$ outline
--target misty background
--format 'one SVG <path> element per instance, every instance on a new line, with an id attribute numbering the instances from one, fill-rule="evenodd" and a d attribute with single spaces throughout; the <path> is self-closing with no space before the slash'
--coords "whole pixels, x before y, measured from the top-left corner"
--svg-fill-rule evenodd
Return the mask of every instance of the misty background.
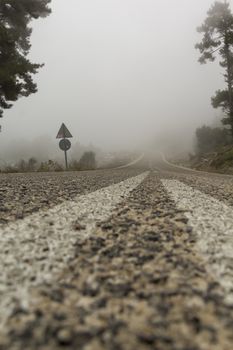
<path id="1" fill-rule="evenodd" d="M 73 135 L 73 155 L 86 149 L 98 148 L 106 152 L 120 150 L 139 150 L 148 145 L 175 149 L 179 152 L 193 150 L 195 128 L 205 124 L 216 124 L 221 118 L 221 112 L 211 108 L 210 99 L 215 90 L 224 87 L 222 72 L 217 63 L 201 65 L 197 62 L 200 53 L 193 46 L 202 38 L 195 30 L 204 20 L 213 0 L 68 0 L 52 0 L 52 14 L 47 18 L 33 22 L 32 47 L 30 55 L 31 61 L 46 64 L 34 78 L 38 85 L 38 93 L 15 103 L 12 109 L 4 113 L 4 117 L 0 122 L 2 129 L 0 136 L 0 159 L 7 161 L 30 157 L 47 158 L 62 156 L 55 138 L 62 122 L 64 122 Z"/>

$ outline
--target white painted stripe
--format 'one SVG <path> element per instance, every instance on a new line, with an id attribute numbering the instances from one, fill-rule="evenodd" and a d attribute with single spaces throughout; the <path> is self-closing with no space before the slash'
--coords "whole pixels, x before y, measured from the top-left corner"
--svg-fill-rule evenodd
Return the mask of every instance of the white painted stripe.
<path id="1" fill-rule="evenodd" d="M 134 165 L 138 163 L 144 158 L 145 154 L 143 152 L 143 154 L 138 157 L 138 158 L 131 162 L 127 164 L 116 168 L 117 169 L 121 169 L 129 167 Z"/>
<path id="2" fill-rule="evenodd" d="M 182 170 L 186 170 L 190 172 L 191 175 L 191 172 L 194 173 L 205 175 L 212 174 L 210 175 L 215 175 L 221 177 L 227 177 L 232 178 L 233 176 L 233 175 L 220 173 L 214 172 L 210 172 L 202 170 L 199 170 L 183 166 L 174 164 L 168 161 L 165 156 L 162 152 L 157 152 L 161 155 L 162 159 L 166 164 L 172 166 L 170 167 L 178 168 Z"/>
<path id="3" fill-rule="evenodd" d="M 205 173 L 201 171 L 199 171 L 195 169 L 190 168 L 175 164 L 172 163 L 167 160 L 163 152 L 158 151 L 157 153 L 160 154 L 161 157 L 163 162 L 168 165 L 174 168 L 179 168 L 177 169 L 185 170 L 190 172 L 199 173 Z"/>
<path id="4" fill-rule="evenodd" d="M 221 202 L 213 198 L 178 181 L 172 180 L 162 180 L 162 182 L 171 197 L 175 202 L 178 208 L 188 210 L 185 214 L 189 220 L 189 224 L 193 227 L 195 235 L 197 233 L 197 247 L 203 254 L 208 262 L 207 266 L 209 270 L 215 277 L 225 290 L 226 296 L 226 301 L 232 304 L 233 302 L 233 209 Z"/>
<path id="5" fill-rule="evenodd" d="M 78 239 L 86 236 L 92 234 L 97 222 L 107 220 L 114 208 L 134 189 L 144 180 L 148 173 L 144 173 L 138 176 L 128 179 L 122 182 L 99 190 L 88 195 L 78 196 L 71 201 L 67 201 L 48 210 L 39 212 L 5 226 L 0 226 L 0 264 L 1 268 L 0 283 L 0 325 L 3 325 L 13 308 L 17 303 L 23 307 L 27 307 L 29 300 L 29 291 L 30 287 L 53 280 L 57 273 L 63 270 L 67 262 L 74 255 L 74 244 Z M 86 227 L 80 231 L 75 230 L 73 224 L 77 219 L 79 224 Z"/>

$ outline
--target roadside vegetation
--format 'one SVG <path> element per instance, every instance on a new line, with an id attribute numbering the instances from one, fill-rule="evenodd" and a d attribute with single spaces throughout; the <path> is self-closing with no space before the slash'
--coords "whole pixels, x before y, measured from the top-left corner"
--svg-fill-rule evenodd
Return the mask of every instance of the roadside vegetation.
<path id="1" fill-rule="evenodd" d="M 23 159 L 18 162 L 14 164 L 8 165 L 3 166 L 0 170 L 0 172 L 5 173 L 17 173 L 38 172 L 58 172 L 66 170 L 61 163 L 54 160 L 42 161 L 44 162 L 40 162 L 35 158 L 33 157 L 26 160 Z M 96 157 L 95 153 L 91 151 L 86 151 L 88 152 L 84 152 L 80 160 L 71 160 L 69 164 L 69 171 L 76 171 L 95 170 L 97 167 Z"/>
<path id="2" fill-rule="evenodd" d="M 38 19 L 49 15 L 51 11 L 49 7 L 50 0 L 5 0 L 0 2 L 0 12 L 1 16 L 0 21 L 0 50 L 1 54 L 0 77 L 1 84 L 0 87 L 0 117 L 2 117 L 4 110 L 11 108 L 13 103 L 21 97 L 26 97 L 36 92 L 37 90 L 37 86 L 33 79 L 33 75 L 36 74 L 43 64 L 32 63 L 28 58 L 29 51 L 31 46 L 30 41 L 32 30 L 29 23 L 34 19 Z"/>
<path id="3" fill-rule="evenodd" d="M 209 170 L 218 170 L 224 172 L 233 172 L 233 15 L 230 7 L 230 3 L 226 1 L 216 1 L 211 7 L 203 24 L 197 29 L 203 36 L 201 41 L 195 47 L 200 51 L 199 63 L 204 64 L 218 60 L 220 66 L 223 70 L 223 75 L 225 83 L 225 89 L 217 90 L 211 100 L 212 108 L 220 109 L 223 115 L 221 121 L 222 127 L 212 127 L 204 125 L 196 129 L 196 137 L 195 154 L 190 156 L 191 167 L 192 166 L 198 169 Z"/>
<path id="4" fill-rule="evenodd" d="M 87 171 L 99 169 L 111 169 L 123 166 L 131 162 L 138 157 L 138 152 L 122 152 L 104 153 L 99 150 L 95 152 L 92 150 L 86 150 L 81 153 L 82 154 L 74 152 L 70 154 L 68 165 L 68 171 Z M 31 157 L 27 159 L 22 159 L 19 161 L 9 163 L 1 162 L 0 173 L 22 173 L 45 172 L 60 172 L 65 171 L 64 159 L 58 160 L 50 159 L 46 161 L 41 161 L 35 157 Z"/>

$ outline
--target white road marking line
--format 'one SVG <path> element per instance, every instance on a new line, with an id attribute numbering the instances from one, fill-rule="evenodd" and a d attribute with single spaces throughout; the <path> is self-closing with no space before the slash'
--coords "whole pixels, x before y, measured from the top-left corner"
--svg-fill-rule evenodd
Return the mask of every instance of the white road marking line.
<path id="1" fill-rule="evenodd" d="M 157 152 L 161 155 L 162 159 L 166 164 L 171 166 L 172 167 L 178 168 L 182 170 L 182 169 L 190 172 L 190 176 L 192 171 L 192 173 L 193 173 L 205 175 L 209 175 L 210 173 L 210 172 L 202 170 L 199 170 L 183 166 L 174 164 L 168 161 L 165 156 L 162 152 Z M 215 175 L 220 177 L 224 177 L 231 178 L 233 177 L 233 175 L 220 173 L 214 172 L 211 171 L 211 175 Z"/>
<path id="2" fill-rule="evenodd" d="M 208 270 L 212 273 L 225 290 L 226 297 L 226 301 L 232 304 L 233 302 L 233 210 L 232 208 L 217 200 L 176 180 L 161 180 L 165 188 L 175 202 L 178 208 L 188 210 L 185 214 L 189 221 L 190 226 L 192 226 L 196 235 L 197 233 L 197 246 L 206 258 Z"/>
<path id="3" fill-rule="evenodd" d="M 199 171 L 195 169 L 190 168 L 175 164 L 172 163 L 167 160 L 163 152 L 158 151 L 158 152 L 160 155 L 164 163 L 174 168 L 179 168 L 177 169 L 185 170 L 190 172 L 199 173 L 203 173 L 205 172 Z"/>
<path id="4" fill-rule="evenodd" d="M 145 154 L 143 152 L 143 154 L 138 157 L 138 158 L 131 162 L 127 164 L 116 168 L 117 169 L 121 169 L 129 167 L 134 165 L 138 163 L 144 158 Z"/>
<path id="5" fill-rule="evenodd" d="M 48 210 L 39 212 L 5 226 L 0 226 L 0 264 L 1 268 L 0 283 L 0 325 L 3 325 L 15 306 L 19 305 L 23 307 L 27 307 L 29 300 L 29 291 L 30 287 L 53 280 L 57 273 L 63 270 L 68 260 L 73 257 L 74 251 L 74 245 L 78 237 L 85 237 L 93 232 L 97 222 L 107 220 L 114 208 L 128 196 L 130 192 L 134 189 L 144 180 L 148 173 L 148 172 L 126 180 L 114 185 L 107 187 L 86 195 L 78 196 L 71 201 L 67 201 Z M 78 221 L 85 229 L 78 231 L 73 228 L 73 222 Z"/>

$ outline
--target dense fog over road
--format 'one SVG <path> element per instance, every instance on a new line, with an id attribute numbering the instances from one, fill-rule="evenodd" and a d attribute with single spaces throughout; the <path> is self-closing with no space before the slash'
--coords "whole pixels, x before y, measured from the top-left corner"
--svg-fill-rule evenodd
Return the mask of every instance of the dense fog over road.
<path id="1" fill-rule="evenodd" d="M 52 0 L 52 15 L 33 24 L 32 47 L 30 58 L 36 62 L 44 62 L 45 66 L 35 78 L 38 83 L 38 93 L 28 98 L 19 100 L 11 110 L 7 111 L 1 121 L 2 129 L 0 140 L 1 156 L 6 155 L 11 143 L 15 146 L 21 140 L 32 143 L 36 149 L 36 139 L 39 145 L 45 139 L 53 142 L 61 122 L 65 122 L 74 136 L 74 140 L 86 145 L 90 143 L 105 149 L 136 148 L 147 142 L 151 143 L 157 140 L 171 140 L 171 144 L 179 144 L 187 149 L 191 148 L 195 129 L 205 123 L 211 124 L 222 114 L 210 106 L 210 98 L 216 90 L 224 85 L 223 78 L 217 63 L 202 66 L 197 62 L 198 53 L 194 48 L 195 43 L 199 41 L 201 36 L 195 30 L 202 23 L 213 0 L 97 0 Z"/>
<path id="2" fill-rule="evenodd" d="M 233 0 L 0 0 L 0 119 L 0 164 L 0 266 L 0 350 L 57 350 L 61 349 L 100 350 L 154 350 L 232 350 L 233 338 L 233 43 Z"/>

